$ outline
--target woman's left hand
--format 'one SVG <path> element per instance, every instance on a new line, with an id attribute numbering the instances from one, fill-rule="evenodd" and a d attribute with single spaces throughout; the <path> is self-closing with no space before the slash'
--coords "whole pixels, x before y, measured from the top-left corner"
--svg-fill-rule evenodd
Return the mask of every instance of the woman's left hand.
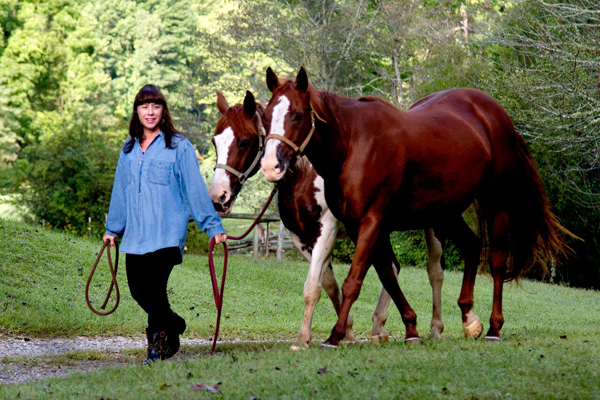
<path id="1" fill-rule="evenodd" d="M 216 244 L 223 243 L 227 240 L 227 235 L 225 234 L 217 234 L 214 238 Z"/>

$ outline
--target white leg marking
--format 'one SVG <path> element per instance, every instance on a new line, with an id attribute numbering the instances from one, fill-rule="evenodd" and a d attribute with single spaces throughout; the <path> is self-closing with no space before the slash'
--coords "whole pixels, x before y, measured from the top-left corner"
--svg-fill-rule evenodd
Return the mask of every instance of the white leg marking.
<path id="1" fill-rule="evenodd" d="M 432 291 L 432 303 L 433 305 L 430 338 L 440 338 L 444 329 L 442 318 L 441 299 L 444 274 L 441 264 L 441 259 L 443 252 L 441 242 L 436 238 L 432 229 L 428 229 L 424 231 L 428 250 L 428 264 L 427 271 Z"/>
<path id="2" fill-rule="evenodd" d="M 323 179 L 318 176 L 315 180 L 314 184 L 316 188 L 316 199 L 322 210 L 321 216 L 319 220 L 321 227 L 320 234 L 315 243 L 311 255 L 309 272 L 304 287 L 305 311 L 302 326 L 299 332 L 297 341 L 292 347 L 292 349 L 306 348 L 311 339 L 311 329 L 314 309 L 320 298 L 323 285 L 324 275 L 327 271 L 338 229 L 339 229 L 339 223 L 329 210 L 324 199 Z M 331 301 L 341 301 L 337 294 Z"/>
<path id="3" fill-rule="evenodd" d="M 387 320 L 388 310 L 391 303 L 391 298 L 387 291 L 382 287 L 379 299 L 375 310 L 372 317 L 373 325 L 371 335 L 371 340 L 373 344 L 384 343 L 389 340 L 389 335 L 384 326 Z M 396 266 L 392 262 L 392 267 L 397 280 L 398 272 Z"/>

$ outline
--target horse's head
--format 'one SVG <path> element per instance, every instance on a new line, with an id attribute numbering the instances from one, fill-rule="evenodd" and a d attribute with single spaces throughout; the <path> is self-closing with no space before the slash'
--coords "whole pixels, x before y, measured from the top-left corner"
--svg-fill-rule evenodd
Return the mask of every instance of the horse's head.
<path id="1" fill-rule="evenodd" d="M 216 151 L 217 158 L 213 180 L 209 190 L 209 194 L 217 212 L 221 214 L 226 214 L 230 212 L 235 199 L 246 179 L 252 176 L 258 171 L 259 163 L 264 147 L 265 132 L 263 125 L 264 111 L 263 106 L 257 103 L 252 93 L 247 91 L 243 104 L 237 104 L 230 107 L 222 93 L 217 93 L 217 106 L 221 114 L 212 141 Z"/>
<path id="2" fill-rule="evenodd" d="M 272 92 L 272 96 L 265 110 L 268 130 L 267 142 L 264 155 L 261 162 L 261 171 L 268 181 L 275 182 L 280 181 L 284 176 L 288 168 L 292 166 L 302 154 L 310 139 L 314 130 L 314 112 L 311 103 L 317 92 L 309 85 L 307 73 L 302 66 L 295 81 L 287 80 L 280 80 L 269 66 L 267 70 L 266 81 L 268 88 Z"/>

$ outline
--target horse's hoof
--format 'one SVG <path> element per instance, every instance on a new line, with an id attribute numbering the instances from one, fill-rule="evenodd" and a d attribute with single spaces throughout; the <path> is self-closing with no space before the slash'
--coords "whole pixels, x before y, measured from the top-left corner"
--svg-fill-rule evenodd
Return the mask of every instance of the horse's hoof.
<path id="1" fill-rule="evenodd" d="M 405 338 L 404 341 L 405 343 L 412 344 L 423 344 L 423 340 L 419 337 L 414 337 L 410 338 Z"/>
<path id="2" fill-rule="evenodd" d="M 466 326 L 463 325 L 464 334 L 466 339 L 471 339 L 469 338 L 477 339 L 481 336 L 483 329 L 483 325 L 478 317 L 476 317 L 476 319 Z"/>
<path id="3" fill-rule="evenodd" d="M 338 347 L 337 345 L 333 345 L 326 342 L 325 342 L 321 344 L 321 349 L 327 350 L 332 349 L 337 349 Z"/>
<path id="4" fill-rule="evenodd" d="M 304 350 L 308 348 L 309 347 L 308 344 L 303 344 L 301 345 L 297 342 L 290 346 L 291 351 L 292 350 L 295 351 Z"/>
<path id="5" fill-rule="evenodd" d="M 440 339 L 441 337 L 441 332 L 438 330 L 434 328 L 432 328 L 430 332 L 429 338 L 432 339 Z"/>
<path id="6" fill-rule="evenodd" d="M 387 334 L 379 334 L 377 335 L 372 335 L 371 338 L 371 343 L 374 345 L 381 344 L 389 342 L 389 335 Z"/>
<path id="7" fill-rule="evenodd" d="M 342 338 L 341 343 L 351 344 L 352 343 L 356 343 L 357 341 L 357 340 L 352 331 L 348 332 L 347 332 L 343 339 Z"/>
<path id="8" fill-rule="evenodd" d="M 484 339 L 487 342 L 499 342 L 501 341 L 500 337 L 496 336 L 485 336 Z"/>

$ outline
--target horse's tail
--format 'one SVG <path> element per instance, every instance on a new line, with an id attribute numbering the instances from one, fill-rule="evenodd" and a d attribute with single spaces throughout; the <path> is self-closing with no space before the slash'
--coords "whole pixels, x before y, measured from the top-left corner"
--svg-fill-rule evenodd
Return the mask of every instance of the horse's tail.
<path id="1" fill-rule="evenodd" d="M 516 147 L 517 167 L 512 186 L 510 190 L 518 196 L 513 198 L 509 213 L 509 225 L 511 249 L 511 255 L 508 265 L 506 280 L 517 280 L 521 277 L 534 265 L 542 266 L 544 273 L 548 273 L 548 263 L 560 263 L 562 258 L 573 252 L 564 239 L 566 235 L 576 239 L 577 237 L 562 226 L 551 210 L 549 200 L 530 152 L 521 135 L 516 134 Z"/>

